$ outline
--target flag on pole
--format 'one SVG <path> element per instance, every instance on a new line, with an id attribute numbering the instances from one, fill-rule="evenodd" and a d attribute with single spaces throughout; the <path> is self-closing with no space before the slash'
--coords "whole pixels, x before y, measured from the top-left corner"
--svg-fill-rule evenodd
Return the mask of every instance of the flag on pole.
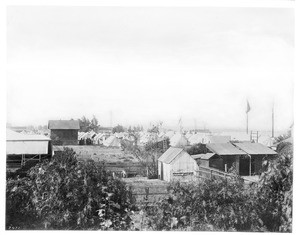
<path id="1" fill-rule="evenodd" d="M 181 118 L 181 116 L 178 123 L 180 125 L 182 121 Z"/>
<path id="2" fill-rule="evenodd" d="M 248 99 L 247 101 L 247 106 L 246 113 L 248 113 L 251 109 L 250 105 L 249 104 Z"/>

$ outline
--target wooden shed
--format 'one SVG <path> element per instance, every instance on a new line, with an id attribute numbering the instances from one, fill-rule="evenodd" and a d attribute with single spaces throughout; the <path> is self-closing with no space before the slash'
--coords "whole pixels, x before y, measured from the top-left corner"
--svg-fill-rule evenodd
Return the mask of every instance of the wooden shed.
<path id="1" fill-rule="evenodd" d="M 243 143 L 234 143 L 235 146 L 239 149 L 243 151 L 247 154 L 246 157 L 241 158 L 240 161 L 240 175 L 244 176 L 253 175 L 260 175 L 263 169 L 262 164 L 264 159 L 265 160 L 271 158 L 277 155 L 277 153 L 273 150 L 266 146 L 259 143 L 241 142 Z"/>
<path id="2" fill-rule="evenodd" d="M 201 154 L 191 155 L 192 158 L 196 160 L 197 164 L 200 166 L 207 167 L 211 167 L 212 165 L 213 164 L 209 164 L 213 162 L 213 159 L 218 159 L 218 156 L 214 153 L 204 153 L 206 154 Z"/>
<path id="3" fill-rule="evenodd" d="M 184 149 L 180 148 L 170 147 L 166 152 L 159 157 L 158 162 L 158 173 L 159 179 L 170 182 L 171 181 L 177 180 L 182 181 L 189 181 L 194 179 L 195 175 L 195 171 L 199 169 L 197 163 Z"/>
<path id="4" fill-rule="evenodd" d="M 247 154 L 230 143 L 211 143 L 206 145 L 207 148 L 213 153 L 215 153 L 215 156 L 209 159 L 209 166 L 216 169 L 227 172 L 233 165 L 235 165 L 237 173 L 239 174 L 242 166 L 240 166 L 240 158 L 245 157 L 247 157 Z"/>
<path id="5" fill-rule="evenodd" d="M 48 128 L 51 131 L 50 136 L 53 145 L 78 145 L 78 132 L 80 128 L 78 120 L 49 120 L 48 124 Z"/>

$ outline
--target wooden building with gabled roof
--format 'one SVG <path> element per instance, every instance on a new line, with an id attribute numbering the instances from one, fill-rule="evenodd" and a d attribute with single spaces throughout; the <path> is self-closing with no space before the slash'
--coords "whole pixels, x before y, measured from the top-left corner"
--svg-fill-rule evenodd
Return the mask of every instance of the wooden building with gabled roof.
<path id="1" fill-rule="evenodd" d="M 195 171 L 198 170 L 198 166 L 196 161 L 182 148 L 170 147 L 169 149 L 158 158 L 158 175 L 159 179 L 164 180 L 169 182 L 172 181 L 176 180 L 181 181 L 189 181 L 194 179 L 195 175 Z"/>
<path id="2" fill-rule="evenodd" d="M 48 129 L 50 129 L 50 136 L 53 145 L 77 145 L 78 143 L 78 132 L 80 128 L 78 120 L 49 120 L 48 125 Z"/>

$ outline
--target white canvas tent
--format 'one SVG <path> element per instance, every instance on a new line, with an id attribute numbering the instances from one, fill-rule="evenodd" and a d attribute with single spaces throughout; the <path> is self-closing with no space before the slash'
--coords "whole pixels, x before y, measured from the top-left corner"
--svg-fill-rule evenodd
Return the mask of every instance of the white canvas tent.
<path id="1" fill-rule="evenodd" d="M 188 141 L 186 137 L 182 134 L 180 133 L 178 133 L 174 135 L 170 140 L 170 145 L 173 147 L 179 147 L 186 146 L 188 145 Z"/>
<path id="2" fill-rule="evenodd" d="M 113 136 L 108 137 L 107 139 L 103 141 L 103 145 L 107 147 L 120 147 L 121 145 L 120 140 L 116 137 L 112 135 Z"/>
<path id="3" fill-rule="evenodd" d="M 204 133 L 198 133 L 191 135 L 188 140 L 191 145 L 202 143 L 204 143 L 204 138 L 205 140 L 206 134 Z"/>

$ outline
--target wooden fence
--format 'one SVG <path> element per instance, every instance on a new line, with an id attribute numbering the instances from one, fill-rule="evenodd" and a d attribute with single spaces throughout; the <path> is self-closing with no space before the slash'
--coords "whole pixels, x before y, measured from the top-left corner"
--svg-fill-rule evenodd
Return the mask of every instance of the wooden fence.
<path id="1" fill-rule="evenodd" d="M 216 169 L 199 166 L 199 170 L 196 171 L 196 177 L 199 178 L 206 179 L 210 179 L 214 177 L 218 178 L 229 179 L 235 175 L 228 173 Z M 245 183 L 254 183 L 257 181 L 253 181 L 249 179 L 242 178 Z"/>

